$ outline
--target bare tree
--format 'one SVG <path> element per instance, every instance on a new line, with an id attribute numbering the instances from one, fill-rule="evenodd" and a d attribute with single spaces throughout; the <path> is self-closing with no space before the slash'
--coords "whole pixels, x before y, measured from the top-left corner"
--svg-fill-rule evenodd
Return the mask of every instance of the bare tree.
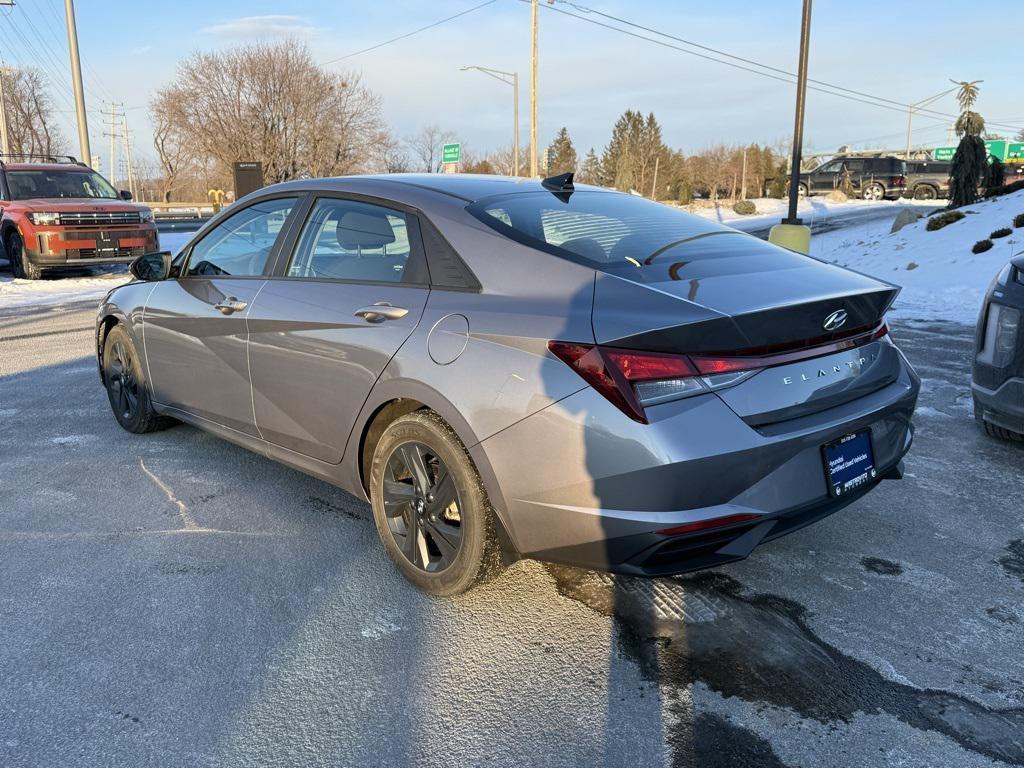
<path id="1" fill-rule="evenodd" d="M 196 53 L 181 62 L 174 83 L 161 90 L 151 104 L 153 124 L 167 123 L 170 136 L 183 143 L 199 162 L 215 161 L 218 175 L 225 175 L 233 162 L 241 160 L 261 161 L 268 183 L 309 176 L 317 177 L 357 172 L 368 167 L 371 151 L 382 134 L 378 98 L 362 84 L 358 73 L 331 73 L 315 63 L 306 45 L 296 39 L 274 43 L 258 43 L 215 53 Z"/>
<path id="2" fill-rule="evenodd" d="M 374 142 L 371 151 L 370 171 L 384 173 L 399 173 L 408 172 L 411 167 L 411 162 L 405 147 L 401 141 L 388 131 L 382 131 Z"/>
<path id="3" fill-rule="evenodd" d="M 39 69 L 32 68 L 6 68 L 2 75 L 4 79 L 3 90 L 4 104 L 8 126 L 9 149 L 11 153 L 36 154 L 59 154 L 67 151 L 66 139 L 55 122 L 53 103 L 46 90 L 47 86 L 46 78 Z"/>
<path id="4" fill-rule="evenodd" d="M 712 201 L 717 200 L 719 191 L 729 186 L 733 179 L 732 152 L 727 146 L 719 144 L 707 148 L 690 158 L 691 172 L 696 182 L 708 191 L 709 197 Z"/>
<path id="5" fill-rule="evenodd" d="M 183 97 L 183 93 L 162 91 L 155 96 L 150 105 L 150 110 L 153 123 L 153 140 L 159 166 L 159 174 L 157 181 L 160 198 L 165 203 L 170 202 L 172 195 L 194 179 L 196 173 L 195 154 L 177 123 L 171 118 L 182 110 L 174 101 Z"/>
<path id="6" fill-rule="evenodd" d="M 417 169 L 427 173 L 432 173 L 438 171 L 440 164 L 441 152 L 443 144 L 451 142 L 454 138 L 454 134 L 450 131 L 441 129 L 438 125 L 434 124 L 423 127 L 419 133 L 407 139 L 407 144 L 418 165 Z"/>

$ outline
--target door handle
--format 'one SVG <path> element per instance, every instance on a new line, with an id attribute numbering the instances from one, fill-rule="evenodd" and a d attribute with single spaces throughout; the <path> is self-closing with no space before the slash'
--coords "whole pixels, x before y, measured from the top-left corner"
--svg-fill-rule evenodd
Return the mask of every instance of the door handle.
<path id="1" fill-rule="evenodd" d="M 218 310 L 225 315 L 229 315 L 235 312 L 243 310 L 248 306 L 246 302 L 240 301 L 233 297 L 229 297 L 214 305 L 214 308 Z"/>
<path id="2" fill-rule="evenodd" d="M 378 323 L 387 320 L 396 320 L 401 318 L 408 314 L 408 309 L 399 307 L 395 307 L 387 302 L 379 302 L 371 306 L 361 308 L 355 311 L 353 315 L 364 318 L 367 322 Z"/>

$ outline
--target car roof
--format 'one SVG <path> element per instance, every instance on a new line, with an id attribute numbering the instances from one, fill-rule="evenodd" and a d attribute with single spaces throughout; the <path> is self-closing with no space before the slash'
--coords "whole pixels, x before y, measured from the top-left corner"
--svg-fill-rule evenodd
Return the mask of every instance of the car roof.
<path id="1" fill-rule="evenodd" d="M 261 194 L 271 190 L 299 189 L 343 191 L 356 191 L 356 186 L 371 183 L 382 183 L 389 186 L 398 185 L 411 189 L 427 190 L 467 202 L 473 202 L 498 195 L 531 192 L 552 192 L 543 186 L 541 179 L 479 174 L 454 174 L 403 173 L 397 174 L 358 175 L 315 179 L 287 182 L 260 190 Z M 613 192 L 599 187 L 579 184 L 574 186 L 578 190 Z"/>
<path id="2" fill-rule="evenodd" d="M 3 163 L 4 170 L 9 171 L 40 170 L 68 170 L 80 172 L 92 170 L 85 166 L 75 163 Z"/>

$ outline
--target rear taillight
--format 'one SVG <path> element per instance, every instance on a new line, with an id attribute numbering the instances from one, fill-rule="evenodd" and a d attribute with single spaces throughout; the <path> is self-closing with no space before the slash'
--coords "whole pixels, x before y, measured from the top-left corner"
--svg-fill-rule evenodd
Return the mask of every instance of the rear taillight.
<path id="1" fill-rule="evenodd" d="M 738 374 L 730 372 L 724 375 L 702 375 L 687 356 L 637 351 L 598 345 L 553 341 L 547 343 L 550 351 L 570 366 L 595 389 L 632 419 L 642 423 L 648 423 L 644 407 L 711 391 L 735 383 L 753 373 L 753 371 Z"/>
<path id="2" fill-rule="evenodd" d="M 728 355 L 688 355 L 641 351 L 583 343 L 548 341 L 548 348 L 556 356 L 575 370 L 584 380 L 632 419 L 647 424 L 645 407 L 730 387 L 766 368 L 830 354 L 859 346 L 888 335 L 887 325 L 883 322 L 874 328 L 837 341 L 766 355 L 744 355 L 742 351 Z"/>

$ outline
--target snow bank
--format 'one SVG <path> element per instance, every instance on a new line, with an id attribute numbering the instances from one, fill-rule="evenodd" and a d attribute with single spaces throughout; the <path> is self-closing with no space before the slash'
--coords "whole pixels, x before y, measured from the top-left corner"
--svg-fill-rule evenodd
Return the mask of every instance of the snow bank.
<path id="1" fill-rule="evenodd" d="M 858 227 L 834 231 L 812 239 L 812 255 L 880 278 L 901 286 L 903 290 L 894 306 L 893 316 L 907 319 L 944 320 L 968 324 L 975 324 L 986 289 L 1011 256 L 1024 252 L 1024 228 L 1017 229 L 1008 237 L 993 240 L 994 247 L 985 253 L 973 254 L 970 249 L 976 241 L 986 239 L 993 230 L 1012 226 L 1013 217 L 1024 212 L 1024 190 L 961 209 L 966 214 L 965 218 L 936 231 L 926 231 L 927 217 L 890 235 L 877 224 L 870 233 Z"/>
<path id="2" fill-rule="evenodd" d="M 0 309 L 13 308 L 30 305 L 51 305 L 82 301 L 99 301 L 109 290 L 131 280 L 125 266 L 90 268 L 79 273 L 67 272 L 45 276 L 39 280 L 15 279 L 9 271 L 0 271 Z M 161 248 L 175 252 L 181 248 L 194 234 L 189 231 L 160 234 Z"/>
<path id="3" fill-rule="evenodd" d="M 798 208 L 798 214 L 807 225 L 813 226 L 820 219 L 836 218 L 848 214 L 889 211 L 894 218 L 899 211 L 909 206 L 920 207 L 924 210 L 935 208 L 935 203 L 911 200 L 887 201 L 869 201 L 854 199 L 842 202 L 829 200 L 822 196 L 801 199 Z M 736 214 L 729 203 L 712 205 L 705 202 L 679 207 L 689 213 L 747 230 L 773 226 L 788 214 L 788 203 L 787 199 L 759 198 L 751 200 L 757 208 L 757 214 L 745 215 Z"/>

